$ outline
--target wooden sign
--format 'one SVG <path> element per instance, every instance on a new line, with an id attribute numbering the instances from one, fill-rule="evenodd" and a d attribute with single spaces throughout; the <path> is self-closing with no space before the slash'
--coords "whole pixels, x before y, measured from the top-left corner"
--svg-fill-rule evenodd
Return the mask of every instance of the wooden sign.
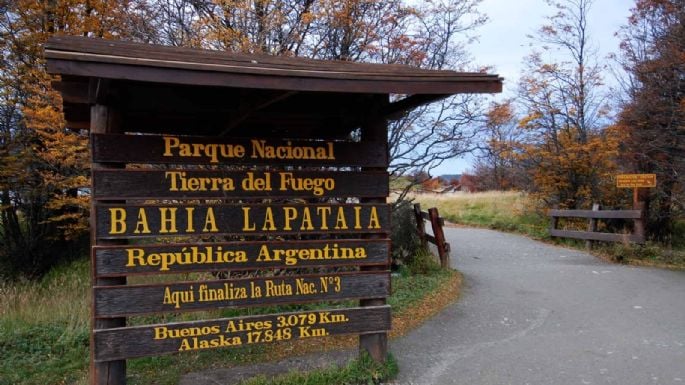
<path id="1" fill-rule="evenodd" d="M 196 351 L 226 347 L 233 347 L 282 341 L 292 341 L 302 339 L 335 335 L 377 332 L 389 330 L 391 325 L 390 306 L 375 306 L 360 308 L 337 309 L 218 319 L 212 320 L 99 330 L 94 331 L 95 361 L 104 361 L 176 353 L 186 351 Z"/>
<path id="2" fill-rule="evenodd" d="M 334 240 L 236 242 L 150 245 L 95 246 L 93 254 L 95 275 L 99 277 L 144 274 L 156 274 L 190 272 L 203 272 L 229 270 L 245 270 L 265 268 L 298 268 L 318 266 L 324 267 L 389 265 L 390 245 L 388 239 L 374 240 Z"/>
<path id="3" fill-rule="evenodd" d="M 339 172 L 317 171 L 258 171 L 186 170 L 181 169 L 169 170 L 150 170 L 93 170 L 93 198 L 98 199 L 153 199 L 246 198 L 298 197 L 309 198 L 354 196 L 363 197 L 386 196 L 389 192 L 389 178 L 387 172 Z"/>
<path id="4" fill-rule="evenodd" d="M 285 276 L 227 280 L 181 282 L 166 284 L 94 287 L 95 318 L 118 317 L 165 312 L 182 312 L 246 306 L 287 304 L 362 298 L 383 298 L 390 295 L 390 277 L 388 272 L 365 272 L 299 276 Z"/>
<path id="5" fill-rule="evenodd" d="M 109 134 L 91 134 L 93 162 L 156 163 L 170 164 L 245 165 L 300 165 L 388 167 L 387 142 L 315 141 L 247 138 L 198 137 L 167 135 L 131 135 Z"/>
<path id="6" fill-rule="evenodd" d="M 656 174 L 618 174 L 616 178 L 616 188 L 652 188 L 656 187 Z"/>
<path id="7" fill-rule="evenodd" d="M 172 236 L 203 236 L 224 234 L 243 235 L 278 234 L 365 233 L 387 233 L 390 229 L 390 210 L 388 204 L 318 204 L 230 205 L 115 205 L 110 204 L 95 206 L 96 226 L 96 237 L 101 238 L 122 238 Z"/>

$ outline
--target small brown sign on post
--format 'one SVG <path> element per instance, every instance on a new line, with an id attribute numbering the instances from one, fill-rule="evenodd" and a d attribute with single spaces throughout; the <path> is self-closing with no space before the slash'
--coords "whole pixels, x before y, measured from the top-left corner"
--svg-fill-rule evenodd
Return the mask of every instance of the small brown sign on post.
<path id="1" fill-rule="evenodd" d="M 616 177 L 616 188 L 652 188 L 656 187 L 656 174 L 618 174 Z"/>
<path id="2" fill-rule="evenodd" d="M 618 174 L 616 178 L 616 184 L 617 188 L 633 188 L 633 209 L 640 209 L 639 188 L 656 188 L 656 174 Z"/>

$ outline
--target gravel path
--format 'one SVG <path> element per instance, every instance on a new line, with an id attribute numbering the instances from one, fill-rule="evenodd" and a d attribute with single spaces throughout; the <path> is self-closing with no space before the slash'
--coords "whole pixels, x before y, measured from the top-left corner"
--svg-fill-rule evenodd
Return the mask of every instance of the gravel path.
<path id="1" fill-rule="evenodd" d="M 399 384 L 462 384 L 467 385 L 508 384 L 524 385 L 581 384 L 610 384 L 633 385 L 668 384 L 685 385 L 685 272 L 608 264 L 582 252 L 548 245 L 519 236 L 479 229 L 446 228 L 445 233 L 452 247 L 452 265 L 464 273 L 465 284 L 459 301 L 409 335 L 389 344 L 400 365 Z"/>

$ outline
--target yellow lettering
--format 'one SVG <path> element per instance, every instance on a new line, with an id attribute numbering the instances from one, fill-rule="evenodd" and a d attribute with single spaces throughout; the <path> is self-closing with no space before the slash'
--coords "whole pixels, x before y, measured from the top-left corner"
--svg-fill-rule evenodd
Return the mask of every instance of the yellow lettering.
<path id="1" fill-rule="evenodd" d="M 292 230 L 290 223 L 292 220 L 297 218 L 297 210 L 293 207 L 285 207 L 283 208 L 284 212 L 284 220 L 285 222 L 283 230 Z"/>
<path id="2" fill-rule="evenodd" d="M 138 213 L 138 217 L 135 230 L 134 231 L 135 234 L 139 234 L 141 233 L 145 234 L 149 234 L 150 232 L 147 219 L 145 210 L 144 208 L 140 208 Z"/>
<path id="3" fill-rule="evenodd" d="M 262 229 L 262 231 L 276 231 L 276 228 L 273 216 L 273 212 L 271 207 L 266 207 L 264 222 Z"/>
<path id="4" fill-rule="evenodd" d="M 369 221 L 368 229 L 379 229 L 381 228 L 378 216 L 377 210 L 375 206 L 373 206 L 372 205 L 370 214 Z"/>
<path id="5" fill-rule="evenodd" d="M 218 232 L 214 211 L 212 207 L 208 207 L 205 220 L 205 224 L 203 228 L 203 232 Z"/>
<path id="6" fill-rule="evenodd" d="M 243 231 L 255 231 L 256 227 L 254 223 L 250 223 L 249 219 L 250 215 L 250 208 L 248 207 L 244 207 L 242 208 L 243 212 L 244 223 L 243 226 Z"/>
<path id="7" fill-rule="evenodd" d="M 192 233 L 196 231 L 194 231 L 193 220 L 193 213 L 195 209 L 196 208 L 190 207 L 186 207 L 187 226 L 186 231 L 188 233 Z"/>
<path id="8" fill-rule="evenodd" d="M 165 136 L 163 137 L 165 149 L 163 156 L 168 157 L 173 156 L 172 151 L 171 153 L 171 148 L 177 147 L 180 143 L 179 139 L 175 137 L 169 137 Z"/>
<path id="9" fill-rule="evenodd" d="M 122 234 L 126 232 L 126 213 L 125 209 L 121 208 L 109 208 L 110 216 L 110 229 L 109 234 L 111 235 L 118 234 Z"/>
<path id="10" fill-rule="evenodd" d="M 360 217 L 361 207 L 359 206 L 355 206 L 354 209 L 355 218 L 355 222 L 354 229 L 361 229 L 361 221 Z"/>
<path id="11" fill-rule="evenodd" d="M 146 265 L 144 257 L 144 253 L 145 254 L 143 249 L 127 249 L 128 258 L 128 262 L 125 267 L 135 267 L 136 265 L 136 259 L 139 266 L 144 266 Z"/>
<path id="12" fill-rule="evenodd" d="M 321 218 L 321 226 L 320 230 L 329 230 L 327 220 L 328 216 L 331 212 L 331 207 L 327 207 L 323 206 L 325 207 L 317 207 L 317 213 Z"/>
<path id="13" fill-rule="evenodd" d="M 345 216 L 343 207 L 339 207 L 338 210 L 336 222 L 334 229 L 339 230 L 344 230 L 348 229 Z"/>
<path id="14" fill-rule="evenodd" d="M 302 221 L 300 229 L 301 231 L 306 230 L 314 230 L 313 224 L 311 218 L 311 214 L 308 208 L 305 210 L 303 210 Z"/>
<path id="15" fill-rule="evenodd" d="M 159 234 L 168 233 L 177 233 L 176 224 L 176 214 L 177 208 L 160 207 L 160 227 Z"/>

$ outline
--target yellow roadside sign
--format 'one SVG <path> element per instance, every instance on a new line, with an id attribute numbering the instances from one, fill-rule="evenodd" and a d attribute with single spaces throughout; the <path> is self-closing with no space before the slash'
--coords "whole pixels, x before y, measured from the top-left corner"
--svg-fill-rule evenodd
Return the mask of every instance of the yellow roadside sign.
<path id="1" fill-rule="evenodd" d="M 652 188 L 656 187 L 656 174 L 618 174 L 616 178 L 616 188 Z"/>

